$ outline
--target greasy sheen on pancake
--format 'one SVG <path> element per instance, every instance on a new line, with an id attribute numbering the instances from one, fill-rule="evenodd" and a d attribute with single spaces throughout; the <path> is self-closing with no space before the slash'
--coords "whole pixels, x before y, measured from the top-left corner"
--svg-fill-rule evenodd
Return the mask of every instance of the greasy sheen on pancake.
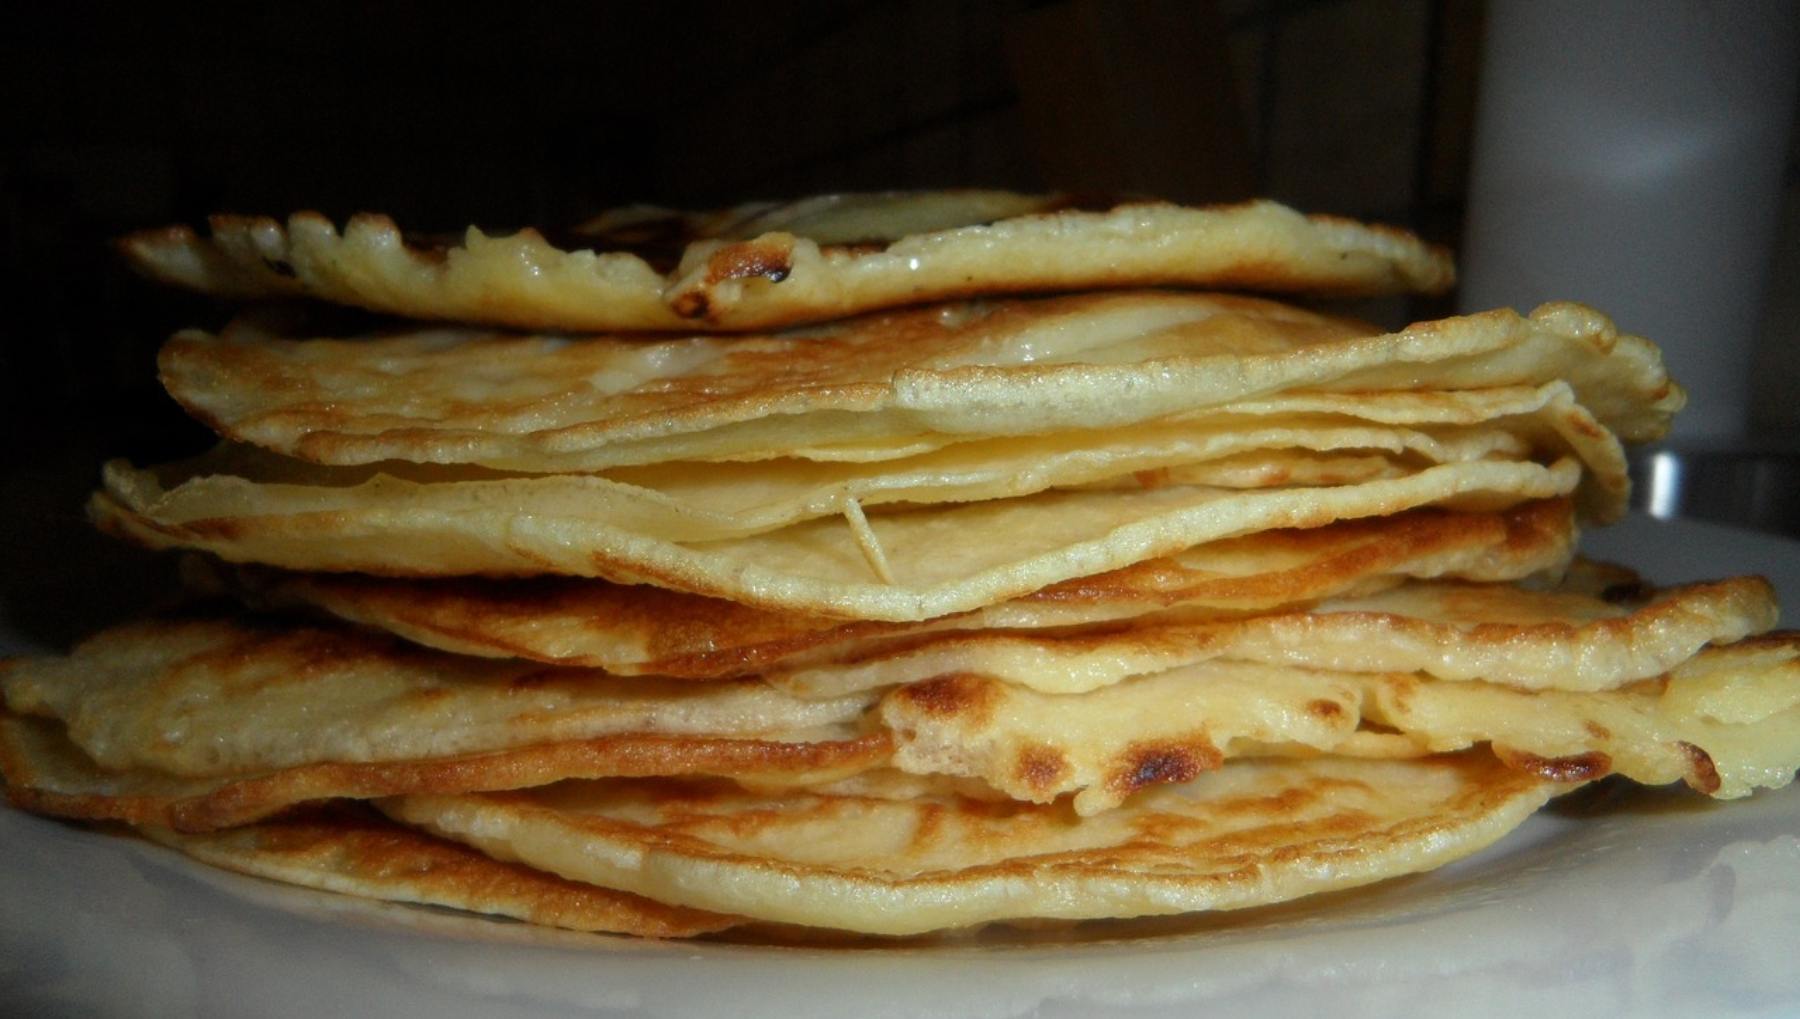
<path id="1" fill-rule="evenodd" d="M 1669 380 L 1656 348 L 1589 308 L 1569 303 L 1544 305 L 1527 317 L 1503 310 L 1416 324 L 1395 333 L 1258 299 L 1213 294 L 1129 292 L 944 305 L 836 322 L 796 332 L 735 337 L 522 336 L 439 327 L 347 339 L 289 338 L 247 321 L 216 335 L 190 330 L 171 338 L 158 356 L 163 385 L 191 414 L 226 438 L 313 462 L 341 465 L 407 461 L 547 473 L 677 461 L 788 456 L 793 449 L 853 446 L 908 450 L 911 443 L 1113 429 L 1295 392 L 1424 394 L 1567 383 L 1593 430 L 1640 442 L 1662 436 L 1685 394 Z"/>
<path id="2" fill-rule="evenodd" d="M 319 213 L 299 212 L 283 223 L 268 217 L 215 216 L 205 239 L 184 225 L 134 233 L 119 242 L 134 267 L 160 281 L 231 299 L 309 297 L 415 318 L 570 331 L 747 329 L 830 320 L 871 310 L 970 295 L 1169 285 L 1349 296 L 1444 291 L 1454 280 L 1449 254 L 1402 231 L 1326 216 L 1306 216 L 1270 201 L 1194 208 L 1144 201 L 1091 210 L 1074 208 L 1067 197 L 950 192 L 834 196 L 687 216 L 639 207 L 604 215 L 572 233 L 570 248 L 557 247 L 535 229 L 493 236 L 471 227 L 458 244 L 409 238 L 386 216 L 358 215 L 339 228 Z M 673 246 L 679 262 L 671 271 L 633 250 Z"/>
<path id="3" fill-rule="evenodd" d="M 187 563 L 190 582 L 210 591 L 232 588 L 255 605 L 307 606 L 442 650 L 485 657 L 512 657 L 605 669 L 610 673 L 716 678 L 835 660 L 865 642 L 939 630 L 965 631 L 1073 626 L 1154 614 L 1260 613 L 1326 598 L 1372 594 L 1409 578 L 1450 578 L 1482 582 L 1513 581 L 1565 567 L 1576 537 L 1566 500 L 1523 504 L 1505 513 L 1458 513 L 1429 509 L 1300 529 L 1271 530 L 1206 544 L 1108 573 L 1071 580 L 969 613 L 909 624 L 850 622 L 834 617 L 770 610 L 658 588 L 570 578 L 405 580 L 354 574 L 310 574 L 252 570 L 222 571 L 194 558 Z"/>
<path id="4" fill-rule="evenodd" d="M 1478 850 L 1517 826 L 1551 796 L 1572 786 L 1506 767 L 1485 752 L 1408 761 L 1321 759 L 1234 762 L 1185 784 L 1147 790 L 1116 810 L 1076 821 L 1066 806 L 981 801 L 927 792 L 901 799 L 827 791 L 753 794 L 731 786 L 662 780 L 570 783 L 522 793 L 405 797 L 380 804 L 389 815 L 486 852 L 562 876 L 687 907 L 773 921 L 880 934 L 908 934 L 1021 918 L 1083 919 L 1245 908 L 1431 869 Z"/>

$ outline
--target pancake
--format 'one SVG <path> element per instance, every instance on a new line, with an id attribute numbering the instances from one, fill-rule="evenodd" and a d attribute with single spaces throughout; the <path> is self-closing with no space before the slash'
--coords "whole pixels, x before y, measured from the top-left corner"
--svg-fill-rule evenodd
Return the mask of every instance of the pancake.
<path id="1" fill-rule="evenodd" d="M 362 811 L 331 809 L 269 820 L 253 826 L 206 834 L 185 834 L 153 828 L 142 831 L 148 838 L 210 865 L 285 883 L 377 900 L 446 907 L 569 929 L 660 938 L 689 937 L 737 926 L 738 919 L 660 904 L 641 897 L 566 880 L 521 865 L 502 862 L 452 842 L 437 839 Z"/>
<path id="2" fill-rule="evenodd" d="M 1409 761 L 1293 760 L 1235 763 L 1185 784 L 1152 789 L 1118 810 L 1077 821 L 1064 807 L 983 802 L 945 794 L 891 798 L 823 792 L 756 795 L 731 787 L 666 781 L 571 783 L 525 793 L 408 797 L 381 803 L 398 820 L 564 877 L 639 894 L 662 902 L 772 921 L 880 934 L 909 934 L 1021 918 L 1075 919 L 1140 916 L 1263 905 L 1429 869 L 1480 849 L 1516 826 L 1553 794 L 1571 787 L 1503 766 L 1488 754 Z"/>
<path id="3" fill-rule="evenodd" d="M 1559 382 L 1534 412 L 1472 425 L 1413 428 L 1322 416 L 1185 415 L 1179 420 L 1094 433 L 1064 433 L 962 442 L 904 458 L 865 463 L 781 459 L 738 463 L 675 462 L 577 474 L 520 474 L 468 467 L 390 461 L 357 467 L 324 467 L 230 442 L 192 460 L 154 467 L 161 485 L 185 489 L 167 498 L 169 514 L 225 516 L 241 507 L 275 506 L 290 512 L 327 511 L 380 499 L 420 506 L 506 505 L 525 515 L 582 515 L 649 538 L 681 542 L 714 541 L 764 533 L 805 521 L 893 505 L 911 508 L 1012 498 L 1059 488 L 1128 489 L 1182 485 L 1235 488 L 1322 487 L 1404 477 L 1432 466 L 1457 463 L 1579 460 L 1587 473 L 1580 492 L 1592 514 L 1608 519 L 1622 510 L 1628 485 L 1626 462 L 1617 442 L 1575 404 Z"/>
<path id="4" fill-rule="evenodd" d="M 910 772 L 975 777 L 1016 798 L 1045 803 L 1072 792 L 1075 812 L 1091 816 L 1117 807 L 1147 787 L 1190 779 L 1235 758 L 1287 752 L 1400 758 L 1490 744 L 1503 762 L 1558 778 L 1594 779 L 1616 773 L 1646 785 L 1684 781 L 1696 790 L 1722 799 L 1746 796 L 1757 786 L 1784 787 L 1800 766 L 1800 636 L 1789 633 L 1762 639 L 1785 659 L 1747 663 L 1730 648 L 1707 648 L 1664 678 L 1604 692 L 1526 691 L 1488 682 L 1432 680 L 1415 674 L 1338 672 L 1223 660 L 1141 676 L 1079 695 L 1052 695 L 972 674 L 949 675 L 893 689 L 880 704 L 879 717 L 895 736 L 894 766 Z"/>
<path id="5" fill-rule="evenodd" d="M 1344 598 L 1261 615 L 1166 619 L 1152 616 L 1096 626 L 1033 630 L 989 628 L 948 631 L 852 645 L 830 660 L 815 657 L 799 667 L 774 664 L 763 672 L 765 680 L 795 695 L 832 697 L 959 673 L 978 674 L 1046 693 L 1082 693 L 1130 678 L 1221 658 L 1354 672 L 1415 672 L 1445 680 L 1485 680 L 1529 690 L 1602 691 L 1654 677 L 1678 666 L 1707 644 L 1725 644 L 1768 630 L 1778 620 L 1775 593 L 1762 578 L 1743 577 L 1658 591 L 1633 580 L 1590 590 L 1587 564 L 1581 564 L 1557 589 L 1530 590 L 1508 585 L 1412 581 L 1364 597 Z"/>
<path id="6" fill-rule="evenodd" d="M 1432 393 L 1568 383 L 1578 404 L 1604 429 L 1630 442 L 1659 438 L 1684 399 L 1649 342 L 1619 332 L 1603 315 L 1575 304 L 1544 305 L 1528 319 L 1506 310 L 1418 324 L 1396 333 L 1247 297 L 1149 292 L 958 304 L 855 319 L 791 333 L 726 338 L 528 337 L 451 329 L 417 329 L 347 340 L 284 337 L 242 320 L 219 336 L 189 330 L 170 339 L 158 357 L 164 386 L 191 414 L 226 438 L 317 463 L 349 465 L 396 461 L 467 464 L 549 474 L 671 461 L 782 456 L 797 448 L 906 444 L 935 435 L 975 439 L 1119 428 L 1297 391 Z"/>
<path id="7" fill-rule="evenodd" d="M 1245 490 L 1187 486 L 1109 491 L 1050 491 L 1022 497 L 867 515 L 851 502 L 842 518 L 812 520 L 761 534 L 715 541 L 667 541 L 592 515 L 579 497 L 562 500 L 549 512 L 527 512 L 510 502 L 506 481 L 440 488 L 383 476 L 349 488 L 265 485 L 226 476 L 165 479 L 116 461 L 105 468 L 105 489 L 90 500 L 89 515 L 103 530 L 153 548 L 183 548 L 286 569 L 420 577 L 560 574 L 655 585 L 769 609 L 861 619 L 916 621 L 977 609 L 1069 580 L 1180 552 L 1192 546 L 1268 529 L 1317 527 L 1343 520 L 1391 515 L 1424 506 L 1486 512 L 1572 494 L 1584 475 L 1578 462 L 1566 458 L 1550 464 L 1480 460 L 1430 466 L 1404 477 L 1337 486 Z"/>
<path id="8" fill-rule="evenodd" d="M 311 297 L 414 318 L 569 331 L 743 329 L 828 320 L 875 309 L 968 295 L 1161 285 L 1248 289 L 1344 296 L 1443 291 L 1454 281 L 1449 255 L 1403 232 L 1324 216 L 1307 217 L 1270 201 L 1196 208 L 1142 201 L 1094 211 L 1072 209 L 1067 198 L 952 191 L 943 193 L 834 196 L 687 216 L 638 207 L 595 219 L 570 237 L 580 247 L 558 248 L 533 229 L 496 237 L 470 227 L 459 244 L 409 238 L 386 216 L 360 215 L 339 228 L 318 213 L 297 213 L 284 224 L 267 217 L 215 216 L 207 239 L 180 225 L 123 237 L 119 247 L 135 268 L 162 282 L 230 298 Z M 660 262 L 664 250 L 680 258 L 673 271 L 654 265 L 633 248 Z"/>
<path id="9" fill-rule="evenodd" d="M 422 650 L 380 635 L 262 620 L 199 618 L 131 623 L 91 637 L 67 657 L 14 660 L 0 670 L 0 687 L 11 712 L 60 719 L 80 749 L 105 770 L 147 768 L 178 776 L 214 777 L 325 763 L 403 762 L 611 736 L 650 735 L 813 741 L 853 739 L 871 697 L 862 694 L 825 702 L 794 699 L 754 680 L 696 683 L 652 677 L 612 677 L 589 670 L 558 670 L 531 663 L 464 658 Z"/>
<path id="10" fill-rule="evenodd" d="M 826 784 L 886 765 L 892 749 L 885 732 L 845 738 L 735 739 L 640 733 L 558 742 L 433 759 L 362 762 L 319 762 L 258 771 L 200 777 L 176 775 L 147 767 L 103 770 L 69 739 L 61 723 L 45 718 L 25 718 L 0 712 L 0 774 L 11 802 L 38 813 L 85 820 L 115 821 L 187 832 L 212 831 L 258 821 L 299 804 L 336 799 L 362 799 L 416 793 L 451 793 L 535 787 L 569 779 L 694 775 L 725 776 L 763 789 Z"/>
<path id="11" fill-rule="evenodd" d="M 1150 287 L 1245 288 L 1323 296 L 1444 292 L 1454 279 L 1447 255 L 1407 235 L 1258 202 L 1200 209 L 971 192 L 838 196 L 704 212 L 616 209 L 552 241 L 535 232 L 423 242 L 380 217 L 216 218 L 210 239 L 179 227 L 133 235 L 121 247 L 149 275 L 223 297 L 310 297 L 424 320 L 359 337 L 319 336 L 264 313 L 170 339 L 157 358 L 166 390 L 225 443 L 208 456 L 147 469 L 112 462 L 88 508 L 100 528 L 148 546 L 206 553 L 189 574 L 252 609 L 131 623 L 61 656 L 0 663 L 0 776 L 13 803 L 51 815 L 131 824 L 199 859 L 293 883 L 597 930 L 678 937 L 761 923 L 897 936 L 997 922 L 1067 921 L 1251 907 L 1430 869 L 1489 845 L 1557 793 L 1609 774 L 1730 798 L 1790 782 L 1800 761 L 1800 634 L 1776 633 L 1773 591 L 1753 577 L 1653 591 L 1627 570 L 1571 561 L 1575 522 L 1617 519 L 1629 493 L 1622 443 L 1659 439 L 1684 401 L 1654 346 L 1577 303 L 1463 316 L 1391 331 L 1258 298 Z"/>
<path id="12" fill-rule="evenodd" d="M 554 577 L 499 582 L 466 578 L 437 581 L 399 580 L 351 574 L 297 574 L 255 570 L 223 571 L 192 560 L 189 575 L 210 591 L 231 587 L 257 605 L 305 606 L 401 635 L 417 643 L 465 655 L 518 658 L 603 669 L 613 673 L 709 678 L 756 673 L 786 662 L 839 660 L 854 643 L 942 629 L 960 631 L 1078 625 L 1154 613 L 1261 612 L 1341 595 L 1371 593 L 1411 577 L 1503 582 L 1563 568 L 1576 538 L 1567 502 L 1525 503 L 1504 515 L 1421 510 L 1300 530 L 1265 531 L 1199 546 L 1109 573 L 1075 579 L 970 613 L 911 624 L 856 623 L 833 617 L 767 610 L 658 588 Z"/>
<path id="13" fill-rule="evenodd" d="M 1224 659 L 1176 667 L 1079 694 L 1050 694 L 965 671 L 822 702 L 791 698 L 754 680 L 693 683 L 469 659 L 418 650 L 358 632 L 203 619 L 124 626 L 88 641 L 68 658 L 12 662 L 0 676 L 10 710 L 41 718 L 0 718 L 0 765 L 15 799 L 47 812 L 190 829 L 240 823 L 306 800 L 531 787 L 579 777 L 714 774 L 765 789 L 827 782 L 889 764 L 916 774 L 972 778 L 1015 798 L 1044 802 L 1071 792 L 1082 815 L 1110 809 L 1145 787 L 1187 780 L 1232 758 L 1294 751 L 1399 758 L 1492 742 L 1508 761 L 1550 761 L 1654 783 L 1681 778 L 1715 796 L 1742 796 L 1753 784 L 1785 784 L 1800 756 L 1800 644 L 1789 634 L 1697 653 L 1663 679 L 1605 692 L 1523 691 L 1476 680 L 1434 681 L 1418 674 L 1358 673 Z"/>

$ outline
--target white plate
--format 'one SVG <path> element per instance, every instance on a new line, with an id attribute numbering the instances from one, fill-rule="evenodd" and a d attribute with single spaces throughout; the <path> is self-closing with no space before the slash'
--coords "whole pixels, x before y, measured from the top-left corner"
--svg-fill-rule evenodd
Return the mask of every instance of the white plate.
<path id="1" fill-rule="evenodd" d="M 1487 852 L 1435 873 L 1272 910 L 1173 924 L 1154 936 L 1077 943 L 970 940 L 922 948 L 834 950 L 634 941 L 546 931 L 432 910 L 370 904 L 211 871 L 158 848 L 0 809 L 0 1014 L 111 1016 L 557 1016 L 575 1014 L 749 1017 L 1112 1015 L 1278 1014 L 1547 1016 L 1800 1014 L 1800 787 L 1720 805 L 1681 791 L 1606 788 L 1554 807 Z M 1800 544 L 1708 525 L 1634 520 L 1588 537 L 1588 554 L 1629 561 L 1662 583 L 1751 571 L 1771 576 L 1791 604 L 1800 605 Z"/>

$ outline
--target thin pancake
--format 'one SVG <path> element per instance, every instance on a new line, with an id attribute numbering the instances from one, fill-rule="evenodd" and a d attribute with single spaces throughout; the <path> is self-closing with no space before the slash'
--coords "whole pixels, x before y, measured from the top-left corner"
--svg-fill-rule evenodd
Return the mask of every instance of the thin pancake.
<path id="1" fill-rule="evenodd" d="M 891 749 L 884 732 L 845 740 L 716 739 L 703 737 L 637 734 L 544 744 L 488 753 L 412 761 L 316 763 L 254 773 L 208 777 L 184 777 L 141 767 L 118 771 L 103 771 L 69 740 L 61 724 L 45 718 L 24 718 L 0 712 L 0 774 L 11 802 L 34 812 L 87 820 L 107 820 L 186 831 L 209 831 L 254 822 L 301 803 L 335 799 L 362 799 L 416 793 L 453 793 L 534 787 L 568 779 L 696 775 L 721 776 L 767 788 L 816 785 L 885 765 Z"/>
<path id="2" fill-rule="evenodd" d="M 1124 917 L 1255 906 L 1429 869 L 1480 849 L 1516 826 L 1563 786 L 1506 767 L 1485 753 L 1414 761 L 1241 761 L 1184 785 L 1152 789 L 1123 808 L 1077 822 L 1062 807 L 988 803 L 931 794 L 902 800 L 819 792 L 756 796 L 726 787 L 660 782 L 569 783 L 534 792 L 383 800 L 384 809 L 400 820 L 557 874 L 678 904 L 775 921 L 885 934 L 909 934 L 1007 919 Z"/>
<path id="3" fill-rule="evenodd" d="M 739 925 L 739 919 L 658 903 L 638 896 L 565 880 L 521 865 L 502 862 L 458 844 L 433 837 L 363 812 L 337 809 L 290 816 L 228 831 L 196 836 L 151 828 L 142 832 L 147 838 L 216 867 L 295 885 L 385 901 L 448 907 L 568 929 L 662 938 L 690 937 Z"/>
<path id="4" fill-rule="evenodd" d="M 985 789 L 1042 804 L 1071 793 L 1076 813 L 1094 816 L 1149 788 L 1189 780 L 1234 758 L 1307 753 L 1389 758 L 1412 757 L 1488 743 L 1506 764 L 1553 777 L 1593 779 L 1613 772 L 1652 785 L 1681 779 L 1704 793 L 1726 799 L 1789 783 L 1800 760 L 1800 637 L 1783 633 L 1737 647 L 1705 650 L 1665 679 L 1601 693 L 1527 692 L 1476 681 L 1452 683 L 1399 674 L 1350 674 L 1224 660 L 1172 670 L 1081 695 L 1048 695 L 973 675 L 948 676 L 899 688 L 882 699 L 878 718 L 892 731 L 893 765 L 915 775 L 977 779 Z M 328 798 L 529 788 L 571 778 L 687 774 L 721 775 L 763 790 L 834 782 L 887 764 L 890 738 L 880 733 L 839 743 L 631 735 L 440 760 L 307 765 L 261 774 L 185 779 L 139 767 L 102 772 L 47 720 L 0 717 L 0 764 L 15 802 L 47 813 L 201 829 L 250 820 L 295 802 Z"/>
<path id="5" fill-rule="evenodd" d="M 1546 387 L 1531 411 L 1475 424 L 1416 428 L 1331 416 L 1196 415 L 1101 433 L 1064 433 L 962 442 L 901 459 L 862 463 L 778 459 L 755 462 L 676 462 L 587 473 L 543 475 L 395 461 L 352 467 L 324 467 L 236 443 L 223 443 L 202 456 L 153 468 L 167 494 L 158 511 L 170 519 L 277 513 L 381 512 L 393 508 L 458 512 L 465 506 L 506 506 L 523 515 L 585 517 L 646 538 L 682 542 L 714 541 L 760 534 L 805 521 L 892 506 L 923 507 L 1020 497 L 1058 488 L 1123 489 L 1188 485 L 1236 488 L 1326 487 L 1408 476 L 1431 466 L 1451 463 L 1580 460 L 1585 470 L 1580 502 L 1591 516 L 1607 520 L 1622 511 L 1630 487 L 1626 463 L 1617 441 L 1571 400 L 1565 385 Z"/>
<path id="6" fill-rule="evenodd" d="M 1489 744 L 1508 763 L 1557 777 L 1591 779 L 1615 773 L 1649 785 L 1680 781 L 1720 799 L 1744 796 L 1757 786 L 1780 787 L 1791 781 L 1800 758 L 1800 636 L 1785 633 L 1762 640 L 1788 657 L 1778 661 L 1748 661 L 1732 648 L 1706 649 L 1668 678 L 1603 692 L 1525 691 L 1479 681 L 1452 682 L 1405 674 L 1359 674 L 1220 660 L 1140 677 L 1080 695 L 1049 695 L 972 674 L 949 676 L 897 688 L 881 703 L 880 718 L 896 735 L 895 766 L 913 773 L 975 777 L 1014 797 L 1042 802 L 1073 792 L 1076 812 L 1088 815 L 1110 810 L 1144 787 L 1183 781 L 1235 758 L 1303 748 L 1311 753 L 1403 757 Z"/>
<path id="7" fill-rule="evenodd" d="M 841 657 L 765 670 L 766 680 L 798 696 L 834 696 L 959 673 L 975 673 L 1047 693 L 1082 693 L 1132 677 L 1222 658 L 1355 672 L 1418 672 L 1441 679 L 1490 681 L 1527 689 L 1608 690 L 1667 672 L 1710 643 L 1727 643 L 1770 629 L 1778 619 L 1775 592 L 1762 578 L 1744 577 L 1659 591 L 1631 581 L 1616 589 L 1587 589 L 1585 570 L 1578 570 L 1557 589 L 1529 590 L 1507 585 L 1414 581 L 1369 595 L 1264 615 L 1165 620 L 1154 616 L 1094 627 L 1029 630 L 974 629 L 863 643 L 845 648 Z"/>
<path id="8" fill-rule="evenodd" d="M 403 497 L 427 486 L 381 477 L 338 495 L 335 509 L 289 500 L 280 486 L 233 486 L 225 499 L 208 486 L 194 499 L 149 473 L 115 461 L 105 471 L 106 488 L 88 506 L 101 529 L 154 548 L 190 548 L 228 559 L 296 569 L 418 576 L 565 574 L 660 586 L 768 608 L 862 619 L 916 621 L 992 605 L 1057 583 L 1180 552 L 1195 545 L 1268 529 L 1317 527 L 1340 520 L 1389 515 L 1429 504 L 1483 512 L 1572 493 L 1584 474 L 1576 461 L 1565 459 L 1550 465 L 1486 460 L 1432 466 L 1405 477 L 1335 487 L 1246 490 L 1182 487 L 1118 491 L 1067 491 L 865 517 L 861 511 L 725 541 L 681 543 L 655 539 L 586 515 L 577 501 L 562 505 L 558 514 L 533 514 L 467 491 L 460 498 L 418 505 Z"/>
<path id="9" fill-rule="evenodd" d="M 1561 379 L 1599 423 L 1630 442 L 1658 438 L 1683 400 L 1653 346 L 1579 304 L 1546 304 L 1526 319 L 1508 309 L 1414 325 L 1394 334 L 1270 302 L 1218 295 L 1147 292 L 948 305 L 839 322 L 794 333 L 728 338 L 534 337 L 435 328 L 353 339 L 289 339 L 241 321 L 220 337 L 189 330 L 170 339 L 158 357 L 164 386 L 189 412 L 225 437 L 319 463 L 346 465 L 398 460 L 550 473 L 682 460 L 778 455 L 795 448 L 909 440 L 934 433 L 977 438 L 1116 428 L 1298 390 L 1349 392 L 1430 392 L 1544 385 Z"/>
<path id="10" fill-rule="evenodd" d="M 832 196 L 777 208 L 764 205 L 707 216 L 675 217 L 636 208 L 591 223 L 575 240 L 589 244 L 655 247 L 675 222 L 691 241 L 676 272 L 666 274 L 632 251 L 562 250 L 533 230 L 495 237 L 471 227 L 459 244 L 435 244 L 405 237 L 387 217 L 359 214 L 340 231 L 319 213 L 297 213 L 284 224 L 266 217 L 215 216 L 205 240 L 184 225 L 140 232 L 122 239 L 119 247 L 136 268 L 164 282 L 220 296 L 247 298 L 309 296 L 411 317 L 572 331 L 758 328 L 831 319 L 873 309 L 974 294 L 1171 285 L 1351 295 L 1444 290 L 1454 279 L 1449 254 L 1403 232 L 1330 217 L 1307 217 L 1270 201 L 1191 209 L 1146 201 L 1102 211 L 1076 211 L 1062 198 L 954 192 L 916 195 Z M 634 226 L 650 236 L 630 238 Z"/>
<path id="11" fill-rule="evenodd" d="M 234 776 L 314 764 L 409 762 L 613 736 L 656 735 L 713 739 L 846 740 L 859 736 L 857 722 L 873 698 L 860 694 L 834 701 L 799 701 L 751 679 L 703 684 L 649 677 L 612 677 L 590 670 L 548 668 L 532 663 L 471 659 L 419 649 L 384 636 L 349 629 L 291 625 L 285 621 L 200 618 L 131 623 L 89 638 L 67 657 L 13 660 L 0 667 L 0 685 L 10 711 L 60 719 L 82 751 L 107 770 L 146 768 L 186 777 Z"/>
<path id="12" fill-rule="evenodd" d="M 222 579 L 260 605 L 310 605 L 342 618 L 393 632 L 418 643 L 466 655 L 525 658 L 552 663 L 601 668 L 613 673 L 710 678 L 759 672 L 804 655 L 810 660 L 835 660 L 852 643 L 939 628 L 963 630 L 1077 625 L 1167 611 L 1261 612 L 1340 595 L 1368 593 L 1408 577 L 1508 581 L 1563 568 L 1576 537 L 1567 502 L 1529 503 L 1501 515 L 1422 510 L 1301 530 L 1266 531 L 1200 546 L 1103 575 L 1075 579 L 976 612 L 916 624 L 848 623 L 833 617 L 774 611 L 652 587 L 570 579 L 406 581 L 351 574 L 299 574 L 241 571 Z M 219 572 L 196 564 L 201 582 L 217 588 Z"/>

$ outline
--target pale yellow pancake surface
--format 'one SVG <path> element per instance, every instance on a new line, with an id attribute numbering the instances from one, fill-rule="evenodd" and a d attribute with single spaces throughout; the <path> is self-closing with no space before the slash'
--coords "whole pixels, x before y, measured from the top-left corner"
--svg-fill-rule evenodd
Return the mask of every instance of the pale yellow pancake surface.
<path id="1" fill-rule="evenodd" d="M 471 227 L 459 242 L 410 239 L 387 217 L 360 214 L 340 228 L 317 213 L 298 213 L 283 223 L 268 217 L 215 216 L 207 238 L 183 226 L 136 232 L 119 243 L 136 268 L 161 281 L 224 297 L 256 298 L 306 296 L 416 318 L 574 331 L 740 329 L 827 320 L 879 308 L 971 295 L 1164 285 L 1341 295 L 1443 291 L 1454 279 L 1449 254 L 1404 232 L 1326 216 L 1306 216 L 1271 202 L 1192 208 L 1151 201 L 1083 211 L 1061 197 L 953 191 L 826 196 L 695 215 L 633 206 L 577 227 L 569 247 L 554 246 L 535 230 L 495 236 Z"/>

